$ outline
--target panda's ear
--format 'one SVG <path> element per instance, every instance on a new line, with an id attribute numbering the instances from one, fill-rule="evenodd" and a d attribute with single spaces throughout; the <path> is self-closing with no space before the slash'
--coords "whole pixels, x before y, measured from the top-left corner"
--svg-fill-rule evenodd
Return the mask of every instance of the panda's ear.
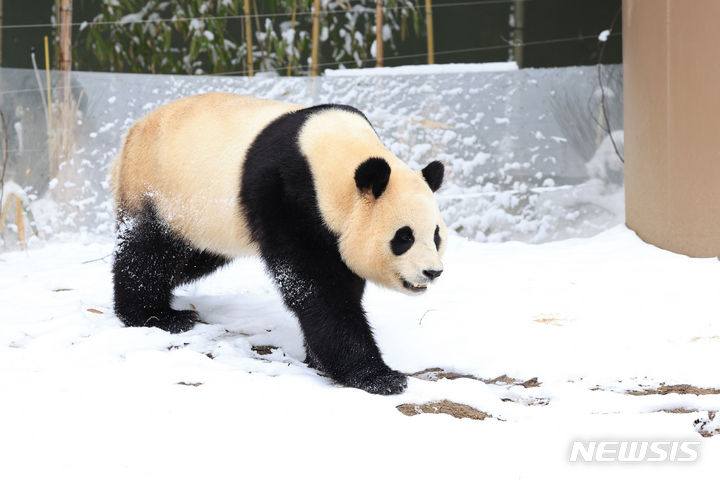
<path id="1" fill-rule="evenodd" d="M 370 188 L 375 198 L 380 197 L 387 187 L 391 170 L 389 165 L 383 158 L 371 157 L 358 166 L 355 172 L 354 178 L 357 186 L 362 192 Z"/>
<path id="2" fill-rule="evenodd" d="M 437 191 L 440 187 L 442 183 L 444 174 L 444 165 L 439 161 L 434 161 L 429 163 L 426 167 L 422 169 L 422 174 L 424 178 L 433 192 Z"/>

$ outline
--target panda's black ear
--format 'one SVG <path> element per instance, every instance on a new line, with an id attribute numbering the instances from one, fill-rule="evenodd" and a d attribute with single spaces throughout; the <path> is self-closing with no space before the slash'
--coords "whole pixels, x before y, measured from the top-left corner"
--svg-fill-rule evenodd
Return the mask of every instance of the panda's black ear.
<path id="1" fill-rule="evenodd" d="M 424 178 L 433 192 L 437 191 L 440 187 L 442 183 L 444 174 L 444 165 L 439 161 L 434 161 L 429 163 L 426 167 L 422 169 L 422 173 Z"/>
<path id="2" fill-rule="evenodd" d="M 355 172 L 354 178 L 357 186 L 360 190 L 364 190 L 371 189 L 375 198 L 380 197 L 386 188 L 388 183 L 391 170 L 389 165 L 383 158 L 371 157 L 358 166 Z"/>

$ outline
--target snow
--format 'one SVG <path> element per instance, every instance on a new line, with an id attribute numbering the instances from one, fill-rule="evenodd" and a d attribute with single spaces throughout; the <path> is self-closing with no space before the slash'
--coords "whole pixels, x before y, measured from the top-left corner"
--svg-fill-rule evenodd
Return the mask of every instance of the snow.
<path id="1" fill-rule="evenodd" d="M 406 393 L 385 398 L 338 386 L 305 366 L 302 340 L 296 320 L 285 308 L 258 259 L 241 259 L 205 280 L 176 290 L 176 308 L 197 308 L 206 323 L 176 336 L 156 329 L 124 328 L 112 312 L 110 267 L 112 242 L 57 242 L 41 248 L 0 254 L 0 456 L 0 478 L 207 478 L 227 475 L 314 478 L 584 478 L 709 478 L 720 466 L 720 435 L 701 438 L 694 424 L 718 428 L 707 412 L 720 410 L 720 394 L 630 395 L 624 392 L 686 383 L 699 387 L 718 387 L 720 356 L 720 319 L 717 314 L 718 259 L 692 259 L 648 246 L 622 225 L 593 237 L 534 245 L 518 242 L 478 244 L 453 234 L 449 240 L 443 277 L 424 296 L 410 297 L 369 285 L 364 303 L 386 362 L 405 373 L 436 367 L 489 380 L 504 374 L 524 382 L 536 376 L 540 385 L 503 384 L 469 378 L 430 380 L 411 376 Z M 572 440 L 700 440 L 699 461 L 691 464 L 568 464 Z M 395 406 L 444 400 L 467 404 L 492 416 L 481 421 L 428 414 L 406 417 Z M 252 350 L 252 346 L 277 346 L 268 356 Z M 687 413 L 668 413 L 682 407 Z"/>
<path id="2" fill-rule="evenodd" d="M 28 195 L 26 191 L 21 186 L 16 183 L 12 181 L 7 181 L 3 184 L 2 193 L 2 197 L 0 198 L 0 202 L 4 205 L 8 198 L 11 194 L 16 196 L 24 203 L 28 203 Z"/>
<path id="3" fill-rule="evenodd" d="M 445 64 L 423 65 L 407 65 L 395 67 L 370 68 L 350 69 L 326 69 L 323 74 L 328 77 L 341 76 L 365 76 L 369 75 L 376 76 L 417 75 L 426 75 L 456 73 L 481 72 L 502 72 L 518 70 L 516 62 L 489 62 L 491 63 L 471 64 Z"/>
<path id="4" fill-rule="evenodd" d="M 189 30 L 194 31 L 196 35 L 203 31 L 204 27 L 204 22 L 201 20 L 196 18 L 192 18 L 189 24 Z"/>
<path id="5" fill-rule="evenodd" d="M 612 140 L 608 134 L 603 139 L 594 155 L 586 165 L 589 177 L 600 179 L 604 181 L 621 178 L 623 174 L 623 164 L 619 158 L 612 144 L 613 138 L 621 154 L 624 148 L 624 131 L 621 130 L 612 132 Z"/>
<path id="6" fill-rule="evenodd" d="M 125 24 L 142 22 L 144 13 L 142 12 L 138 12 L 140 13 L 136 13 L 128 14 L 124 16 L 119 20 L 119 24 L 123 25 Z"/>
<path id="7" fill-rule="evenodd" d="M 23 130 L 21 122 L 18 121 L 13 123 L 13 126 L 18 143 L 17 153 L 21 156 L 24 152 L 24 147 Z"/>

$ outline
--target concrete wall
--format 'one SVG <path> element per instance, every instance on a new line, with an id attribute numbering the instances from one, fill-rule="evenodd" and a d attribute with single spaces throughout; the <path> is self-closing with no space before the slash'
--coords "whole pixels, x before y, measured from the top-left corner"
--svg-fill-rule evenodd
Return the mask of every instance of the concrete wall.
<path id="1" fill-rule="evenodd" d="M 720 46 L 718 24 L 720 17 L 720 0 L 623 0 L 623 26 L 625 145 L 626 223 L 645 240 L 666 249 L 692 256 L 709 257 L 720 255 Z"/>

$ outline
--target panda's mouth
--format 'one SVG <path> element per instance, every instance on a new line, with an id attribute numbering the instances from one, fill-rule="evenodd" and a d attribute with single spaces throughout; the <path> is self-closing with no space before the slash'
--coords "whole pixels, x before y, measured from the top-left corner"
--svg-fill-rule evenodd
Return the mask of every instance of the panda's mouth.
<path id="1" fill-rule="evenodd" d="M 411 291 L 416 292 L 424 292 L 427 288 L 427 284 L 417 284 L 406 281 L 408 280 L 402 279 L 403 285 L 405 288 Z"/>

